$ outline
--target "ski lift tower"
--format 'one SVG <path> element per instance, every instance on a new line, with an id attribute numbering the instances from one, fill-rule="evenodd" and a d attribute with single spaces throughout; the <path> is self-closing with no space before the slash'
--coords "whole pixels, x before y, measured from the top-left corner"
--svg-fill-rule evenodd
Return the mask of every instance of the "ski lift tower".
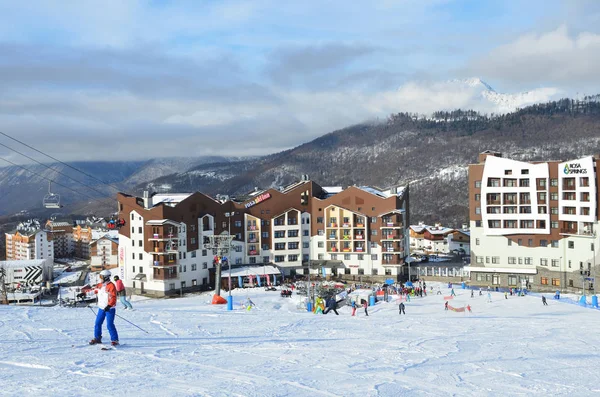
<path id="1" fill-rule="evenodd" d="M 0 266 L 0 290 L 1 288 L 0 295 L 0 304 L 8 305 L 8 300 L 5 279 L 6 270 L 5 269 L 3 265 L 1 268 Z"/>
<path id="2" fill-rule="evenodd" d="M 235 237 L 227 232 L 224 232 L 219 235 L 213 235 L 204 237 L 209 240 L 203 244 L 204 248 L 208 250 L 212 250 L 213 254 L 218 257 L 213 263 L 215 264 L 215 294 L 220 296 L 222 264 L 223 264 L 223 257 L 230 254 L 231 242 Z"/>

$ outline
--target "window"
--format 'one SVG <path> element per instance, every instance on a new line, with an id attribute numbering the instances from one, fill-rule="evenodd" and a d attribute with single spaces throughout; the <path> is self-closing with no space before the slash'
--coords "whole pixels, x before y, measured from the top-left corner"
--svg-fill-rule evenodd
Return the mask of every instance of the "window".
<path id="1" fill-rule="evenodd" d="M 132 212 L 131 216 L 131 220 L 134 220 L 134 215 Z"/>
<path id="2" fill-rule="evenodd" d="M 508 257 L 508 264 L 514 264 L 512 265 L 516 264 L 516 257 Z"/>
<path id="3" fill-rule="evenodd" d="M 477 238 L 475 240 L 475 245 L 480 245 L 480 240 L 481 239 Z"/>
<path id="4" fill-rule="evenodd" d="M 571 268 L 572 263 L 570 259 L 568 262 L 568 267 Z"/>
<path id="5" fill-rule="evenodd" d="M 237 220 L 234 222 L 234 226 L 240 228 L 238 227 L 242 227 L 242 223 L 241 220 Z"/>
<path id="6" fill-rule="evenodd" d="M 349 260 L 351 259 L 351 255 L 349 254 L 344 254 L 344 260 Z"/>
<path id="7" fill-rule="evenodd" d="M 132 259 L 136 260 L 135 259 L 135 253 L 132 253 Z"/>
<path id="8" fill-rule="evenodd" d="M 319 229 L 317 232 L 318 237 L 319 236 L 323 236 L 324 235 L 324 231 L 323 229 Z"/>
<path id="9" fill-rule="evenodd" d="M 477 188 L 481 188 L 481 180 L 477 181 L 474 182 L 474 187 Z"/>
<path id="10" fill-rule="evenodd" d="M 540 240 L 539 246 L 542 247 L 547 247 L 548 243 L 548 241 L 546 240 Z"/>
<path id="11" fill-rule="evenodd" d="M 377 254 L 372 254 L 371 257 L 372 260 L 377 260 L 378 258 Z"/>
<path id="12" fill-rule="evenodd" d="M 197 270 L 197 266 L 196 264 L 192 264 L 191 267 L 191 271 L 195 271 Z"/>
<path id="13" fill-rule="evenodd" d="M 143 268 L 142 266 L 139 266 L 139 273 L 144 273 Z"/>
<path id="14" fill-rule="evenodd" d="M 358 254 L 358 259 L 359 261 L 364 260 L 364 254 Z"/>
<path id="15" fill-rule="evenodd" d="M 131 233 L 134 234 L 135 233 L 135 229 L 132 225 L 131 229 Z"/>
<path id="16" fill-rule="evenodd" d="M 501 186 L 500 179 L 501 178 L 488 178 L 487 185 L 489 187 L 499 187 Z"/>
<path id="17" fill-rule="evenodd" d="M 529 170 L 527 169 L 522 169 L 521 172 L 522 175 L 527 175 L 529 174 Z"/>
<path id="18" fill-rule="evenodd" d="M 525 257 L 524 260 L 524 264 L 527 265 L 533 265 L 533 258 L 531 257 Z"/>
<path id="19" fill-rule="evenodd" d="M 289 242 L 288 245 L 288 249 L 293 250 L 291 249 L 295 250 L 299 248 L 299 243 L 297 242 Z"/>
<path id="20" fill-rule="evenodd" d="M 481 209 L 479 206 L 475 208 L 475 214 L 481 214 Z"/>
<path id="21" fill-rule="evenodd" d="M 581 177 L 579 178 L 580 184 L 580 186 L 584 187 L 588 187 L 589 185 L 589 178 L 587 177 Z"/>
<path id="22" fill-rule="evenodd" d="M 322 225 L 323 221 L 323 217 L 317 217 L 317 223 L 321 223 Z"/>
<path id="23" fill-rule="evenodd" d="M 551 243 L 551 247 L 554 248 L 558 248 L 559 246 L 559 241 L 557 240 L 552 240 Z"/>
<path id="24" fill-rule="evenodd" d="M 289 230 L 288 233 L 288 237 L 298 237 L 299 235 L 299 230 Z"/>
<path id="25" fill-rule="evenodd" d="M 139 260 L 142 260 L 143 258 L 143 254 L 141 253 L 139 253 Z"/>
<path id="26" fill-rule="evenodd" d="M 208 269 L 206 268 L 208 267 L 207 262 L 203 262 L 202 268 L 204 269 Z"/>
<path id="27" fill-rule="evenodd" d="M 285 250 L 285 243 L 275 243 L 274 245 L 274 249 L 277 250 Z"/>
<path id="28" fill-rule="evenodd" d="M 508 285 L 513 286 L 517 285 L 517 277 L 514 275 L 508 275 L 507 279 L 508 281 Z"/>
<path id="29" fill-rule="evenodd" d="M 531 247 L 533 246 L 533 239 L 528 239 L 528 246 Z"/>
<path id="30" fill-rule="evenodd" d="M 288 261 L 291 262 L 297 262 L 298 260 L 298 255 L 289 255 L 288 257 Z"/>
<path id="31" fill-rule="evenodd" d="M 488 227 L 491 228 L 501 228 L 501 221 L 499 220 L 488 220 Z"/>
<path id="32" fill-rule="evenodd" d="M 512 241 L 509 237 L 509 239 L 507 239 L 508 246 L 512 246 Z"/>
<path id="33" fill-rule="evenodd" d="M 371 223 L 376 223 L 377 222 L 377 218 L 375 217 L 371 217 Z"/>
<path id="34" fill-rule="evenodd" d="M 256 257 L 250 257 L 249 259 L 249 263 L 252 264 L 256 264 Z"/>
<path id="35" fill-rule="evenodd" d="M 132 246 L 135 246 L 135 240 L 132 240 Z"/>
<path id="36" fill-rule="evenodd" d="M 540 261 L 540 266 L 548 266 L 548 262 L 547 258 L 541 258 Z"/>
<path id="37" fill-rule="evenodd" d="M 318 244 L 318 248 L 324 248 L 324 243 L 323 241 L 319 241 Z"/>
<path id="38" fill-rule="evenodd" d="M 337 260 L 337 254 L 332 254 L 331 255 L 330 254 L 331 260 Z"/>
<path id="39" fill-rule="evenodd" d="M 493 257 L 492 258 L 492 264 L 499 264 L 500 262 L 500 257 L 495 256 Z"/>
<path id="40" fill-rule="evenodd" d="M 479 264 L 483 264 L 483 257 L 481 256 L 476 256 L 476 263 Z"/>
<path id="41" fill-rule="evenodd" d="M 303 242 L 303 248 L 305 249 L 309 248 L 309 243 L 307 242 Z"/>
<path id="42" fill-rule="evenodd" d="M 284 238 L 285 236 L 285 231 L 275 231 L 274 234 L 274 238 Z"/>
<path id="43" fill-rule="evenodd" d="M 550 179 L 550 186 L 555 187 L 559 186 L 558 185 L 558 180 L 557 178 L 554 178 Z"/>
<path id="44" fill-rule="evenodd" d="M 303 236 L 309 236 L 309 230 L 304 230 L 303 232 Z"/>
<path id="45" fill-rule="evenodd" d="M 323 260 L 324 258 L 324 254 L 318 254 L 318 260 Z"/>
<path id="46" fill-rule="evenodd" d="M 270 260 L 269 256 L 264 256 L 263 259 L 263 263 L 269 263 L 269 258 Z"/>
<path id="47" fill-rule="evenodd" d="M 559 267 L 559 260 L 557 259 L 552 259 L 551 263 L 552 267 Z"/>
<path id="48" fill-rule="evenodd" d="M 482 221 L 480 220 L 476 220 L 475 223 L 475 227 L 482 227 Z"/>
<path id="49" fill-rule="evenodd" d="M 486 264 L 489 264 L 490 262 L 490 257 L 488 256 L 485 257 Z"/>
<path id="50" fill-rule="evenodd" d="M 537 185 L 540 187 L 545 187 L 546 185 L 546 179 L 544 178 L 537 178 Z"/>
<path id="51" fill-rule="evenodd" d="M 201 254 L 203 255 L 201 256 L 207 256 L 207 250 L 205 249 L 203 249 Z"/>
<path id="52" fill-rule="evenodd" d="M 481 194 L 477 193 L 479 194 L 475 194 L 475 198 L 474 196 L 475 201 L 479 202 L 481 199 Z"/>
<path id="53" fill-rule="evenodd" d="M 373 236 L 377 235 L 377 229 L 371 229 L 371 235 L 375 235 Z"/>
<path id="54" fill-rule="evenodd" d="M 143 233 L 142 228 L 143 227 L 139 227 L 138 230 L 138 231 L 140 234 Z"/>
<path id="55" fill-rule="evenodd" d="M 529 182 L 531 181 L 528 179 L 520 179 L 519 182 L 519 187 L 528 187 L 530 186 Z"/>
<path id="56" fill-rule="evenodd" d="M 558 199 L 558 193 L 556 192 L 551 192 L 550 195 L 550 200 L 553 201 L 557 201 Z"/>
<path id="57" fill-rule="evenodd" d="M 555 286 L 560 286 L 560 280 L 557 278 L 552 278 L 552 285 Z"/>
<path id="58" fill-rule="evenodd" d="M 590 249 L 591 251 L 595 251 L 594 243 L 591 243 L 590 245 Z"/>
<path id="59" fill-rule="evenodd" d="M 574 249 L 574 241 L 569 241 L 568 244 L 568 248 L 570 249 Z"/>
<path id="60" fill-rule="evenodd" d="M 274 262 L 276 263 L 280 263 L 285 261 L 285 256 L 283 255 L 276 255 L 274 258 Z"/>
<path id="61" fill-rule="evenodd" d="M 551 228 L 554 229 L 558 229 L 559 227 L 559 223 L 556 221 L 552 221 L 551 224 Z"/>
<path id="62" fill-rule="evenodd" d="M 504 173 L 504 175 L 512 175 L 512 170 L 505 170 Z"/>

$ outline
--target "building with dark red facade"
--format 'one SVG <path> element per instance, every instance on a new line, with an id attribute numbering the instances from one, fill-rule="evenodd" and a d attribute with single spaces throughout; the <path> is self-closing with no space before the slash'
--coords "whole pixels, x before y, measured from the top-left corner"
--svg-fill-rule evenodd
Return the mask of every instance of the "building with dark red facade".
<path id="1" fill-rule="evenodd" d="M 353 186 L 345 189 L 322 187 L 305 177 L 300 181 L 281 189 L 257 190 L 238 200 L 218 200 L 201 193 L 161 194 L 145 194 L 141 198 L 118 193 L 119 218 L 126 221 L 119 235 L 119 263 L 121 275 L 127 286 L 137 291 L 160 296 L 185 289 L 209 284 L 214 254 L 206 245 L 212 235 L 231 234 L 233 238 L 228 259 L 234 265 L 270 263 L 278 266 L 285 275 L 309 273 L 309 267 L 330 273 L 335 269 L 349 275 L 361 275 L 385 278 L 403 276 L 404 257 L 408 254 L 408 235 L 405 228 L 408 223 L 408 188 L 393 188 L 385 190 Z"/>

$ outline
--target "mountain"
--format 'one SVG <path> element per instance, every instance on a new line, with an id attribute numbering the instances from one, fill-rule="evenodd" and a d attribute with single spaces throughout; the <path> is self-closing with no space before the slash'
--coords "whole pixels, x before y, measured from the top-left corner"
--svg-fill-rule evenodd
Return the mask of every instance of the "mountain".
<path id="1" fill-rule="evenodd" d="M 544 103 L 557 98 L 558 90 L 551 88 L 539 88 L 534 90 L 513 94 L 499 93 L 492 86 L 479 78 L 455 79 L 441 82 L 419 83 L 410 82 L 398 88 L 398 95 L 402 98 L 401 102 L 405 111 L 418 111 L 422 113 L 425 108 L 432 112 L 441 110 L 470 109 L 489 114 L 503 114 L 513 112 L 521 108 L 538 103 Z M 421 98 L 427 98 L 427 102 L 423 102 Z"/>
<path id="2" fill-rule="evenodd" d="M 226 163 L 203 164 L 184 172 L 165 176 L 153 181 L 152 185 L 169 184 L 172 191 L 200 191 L 210 194 L 240 195 L 251 190 L 256 186 L 277 188 L 298 179 L 305 174 L 321 185 L 371 185 L 385 187 L 397 184 L 411 184 L 411 221 L 440 222 L 452 226 L 459 226 L 468 220 L 467 181 L 467 165 L 476 162 L 478 153 L 488 149 L 500 151 L 507 157 L 522 160 L 544 160 L 569 159 L 600 153 L 600 96 L 579 101 L 568 99 L 530 106 L 515 112 L 494 116 L 488 116 L 472 111 L 437 112 L 426 118 L 406 113 L 392 114 L 386 122 L 359 124 L 330 133 L 290 150 L 251 160 Z M 136 190 L 141 191 L 149 185 L 139 185 Z"/>
<path id="3" fill-rule="evenodd" d="M 173 173 L 183 172 L 193 167 L 207 162 L 228 161 L 225 157 L 210 156 L 194 158 L 161 158 L 142 161 L 94 162 L 76 162 L 66 165 L 59 163 L 48 164 L 44 166 L 37 164 L 20 167 L 13 166 L 0 168 L 0 210 L 0 216 L 12 214 L 22 211 L 34 212 L 33 215 L 48 216 L 52 213 L 61 213 L 65 214 L 76 213 L 86 214 L 91 213 L 105 216 L 115 211 L 114 198 L 117 191 L 127 191 L 131 187 Z M 65 207 L 59 210 L 45 210 L 42 204 L 43 198 L 49 191 L 60 196 L 61 202 Z M 90 176 L 78 172 L 72 168 L 79 169 Z M 48 179 L 56 181 L 49 186 Z"/>

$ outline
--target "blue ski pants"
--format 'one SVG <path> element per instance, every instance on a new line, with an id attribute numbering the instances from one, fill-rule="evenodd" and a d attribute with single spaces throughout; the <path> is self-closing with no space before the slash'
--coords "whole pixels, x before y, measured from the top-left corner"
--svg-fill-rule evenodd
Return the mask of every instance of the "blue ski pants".
<path id="1" fill-rule="evenodd" d="M 115 328 L 114 322 L 116 313 L 116 309 L 112 308 L 106 313 L 102 308 L 98 308 L 97 316 L 95 322 L 94 337 L 100 341 L 102 337 L 102 326 L 106 317 L 107 323 L 107 328 L 110 335 L 111 341 L 118 341 L 119 339 L 116 327 Z"/>

